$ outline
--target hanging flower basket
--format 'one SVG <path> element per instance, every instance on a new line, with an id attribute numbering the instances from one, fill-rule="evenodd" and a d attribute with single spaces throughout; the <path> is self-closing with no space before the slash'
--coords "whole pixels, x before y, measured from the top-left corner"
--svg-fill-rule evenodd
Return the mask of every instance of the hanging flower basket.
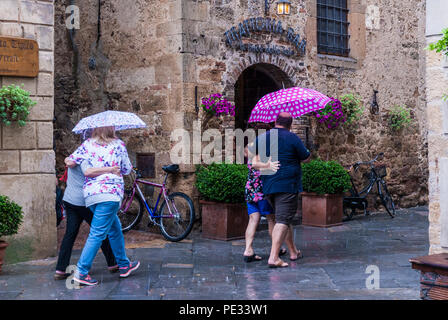
<path id="1" fill-rule="evenodd" d="M 317 119 L 319 123 L 325 124 L 328 129 L 336 129 L 347 120 L 343 110 L 341 102 L 337 99 L 332 97 L 330 101 L 325 108 L 314 113 L 314 114 Z"/>
<path id="2" fill-rule="evenodd" d="M 30 93 L 19 86 L 13 85 L 9 85 L 7 86 L 3 86 L 0 90 L 0 120 L 4 125 L 9 126 L 13 122 L 17 122 L 19 126 L 25 126 L 27 118 L 30 112 L 30 110 L 37 102 L 32 101 L 30 97 Z"/>
<path id="3" fill-rule="evenodd" d="M 215 117 L 219 117 L 225 115 L 235 116 L 235 106 L 231 103 L 219 93 L 215 93 L 201 99 L 201 107 L 204 111 L 204 115 L 202 119 L 202 132 L 206 128 L 208 123 L 211 119 Z"/>

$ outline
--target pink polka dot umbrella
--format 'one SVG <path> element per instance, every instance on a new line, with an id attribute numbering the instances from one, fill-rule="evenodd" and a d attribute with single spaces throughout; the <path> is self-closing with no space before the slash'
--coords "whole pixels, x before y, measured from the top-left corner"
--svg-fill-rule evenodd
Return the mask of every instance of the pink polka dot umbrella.
<path id="1" fill-rule="evenodd" d="M 258 122 L 269 123 L 275 121 L 279 113 L 283 112 L 287 112 L 291 114 L 294 119 L 301 116 L 324 108 L 332 99 L 317 91 L 312 89 L 296 87 L 292 87 L 267 94 L 260 99 L 252 111 L 248 122 Z"/>

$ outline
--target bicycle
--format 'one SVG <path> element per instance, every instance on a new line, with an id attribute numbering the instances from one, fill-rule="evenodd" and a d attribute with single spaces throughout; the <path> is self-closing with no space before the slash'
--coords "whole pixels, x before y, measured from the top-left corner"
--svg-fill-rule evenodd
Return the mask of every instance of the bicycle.
<path id="1" fill-rule="evenodd" d="M 162 234 L 167 240 L 175 242 L 180 241 L 189 235 L 192 229 L 195 218 L 195 212 L 193 202 L 186 194 L 179 192 L 170 193 L 166 186 L 166 182 L 169 174 L 175 174 L 179 172 L 179 166 L 175 164 L 170 164 L 172 165 L 161 167 L 166 173 L 163 183 L 159 184 L 141 179 L 141 174 L 137 169 L 133 169 L 134 176 L 131 189 L 125 189 L 123 201 L 118 213 L 122 226 L 123 233 L 135 228 L 140 222 L 142 218 L 144 209 L 146 209 L 150 221 L 148 226 L 152 224 L 157 225 L 160 229 Z M 153 208 L 145 198 L 139 184 L 148 185 L 160 189 L 155 206 Z M 159 204 L 162 197 L 163 201 L 159 209 Z"/>
<path id="2" fill-rule="evenodd" d="M 366 198 L 376 184 L 379 197 L 388 214 L 394 219 L 395 213 L 395 205 L 391 196 L 387 189 L 387 185 L 383 178 L 387 175 L 386 167 L 383 165 L 379 166 L 375 166 L 375 162 L 380 158 L 384 157 L 384 153 L 380 153 L 373 159 L 367 162 L 358 162 L 351 166 L 350 169 L 354 167 L 355 173 L 361 165 L 370 165 L 370 171 L 368 174 L 369 183 L 360 190 L 359 193 L 350 174 L 350 178 L 352 186 L 349 197 L 344 197 L 343 204 L 343 210 L 346 217 L 345 221 L 350 220 L 356 212 L 356 209 L 360 209 L 364 210 L 364 215 L 368 215 L 367 211 L 368 203 Z"/>

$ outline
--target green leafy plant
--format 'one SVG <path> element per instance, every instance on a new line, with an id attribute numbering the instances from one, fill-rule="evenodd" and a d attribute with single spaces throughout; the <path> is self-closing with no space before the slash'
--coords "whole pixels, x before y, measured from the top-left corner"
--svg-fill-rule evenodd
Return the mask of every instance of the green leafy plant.
<path id="1" fill-rule="evenodd" d="M 443 54 L 448 57 L 448 28 L 446 28 L 442 30 L 442 38 L 438 41 L 434 43 L 430 43 L 426 49 L 438 52 Z M 448 101 L 448 94 L 444 94 L 442 98 L 444 101 Z"/>
<path id="2" fill-rule="evenodd" d="M 17 121 L 20 127 L 26 125 L 26 120 L 30 112 L 30 110 L 37 102 L 32 101 L 30 97 L 30 93 L 19 86 L 13 85 L 9 85 L 7 86 L 3 86 L 0 90 L 0 120 L 6 125 L 10 125 L 12 121 Z"/>
<path id="3" fill-rule="evenodd" d="M 412 122 L 411 113 L 409 109 L 405 106 L 401 105 L 395 105 L 389 112 L 388 114 L 389 124 L 392 129 L 396 131 L 398 131 L 404 128 L 409 126 Z"/>
<path id="4" fill-rule="evenodd" d="M 201 165 L 196 168 L 196 181 L 195 185 L 204 200 L 228 203 L 244 203 L 244 193 L 248 170 L 247 166 L 236 164 L 220 164 L 214 163 L 207 166 Z"/>
<path id="5" fill-rule="evenodd" d="M 338 194 L 346 192 L 350 189 L 351 185 L 350 177 L 348 173 L 340 164 L 335 161 L 323 161 L 318 159 L 302 164 L 302 181 L 304 192 L 311 192 L 319 194 Z"/>
<path id="6" fill-rule="evenodd" d="M 0 237 L 4 236 L 15 235 L 18 231 L 19 227 L 23 220 L 23 213 L 22 209 L 19 205 L 12 201 L 6 196 L 0 195 Z"/>
<path id="7" fill-rule="evenodd" d="M 359 120 L 362 114 L 364 109 L 362 105 L 362 103 L 360 99 L 357 95 L 351 94 L 346 94 L 342 96 L 339 99 L 341 103 L 343 112 L 346 117 L 346 124 L 350 125 L 354 123 Z"/>
<path id="8" fill-rule="evenodd" d="M 427 48 L 429 50 L 435 50 L 436 52 L 440 52 L 448 56 L 448 28 L 446 28 L 442 30 L 442 38 L 438 41 L 434 43 L 430 43 Z"/>

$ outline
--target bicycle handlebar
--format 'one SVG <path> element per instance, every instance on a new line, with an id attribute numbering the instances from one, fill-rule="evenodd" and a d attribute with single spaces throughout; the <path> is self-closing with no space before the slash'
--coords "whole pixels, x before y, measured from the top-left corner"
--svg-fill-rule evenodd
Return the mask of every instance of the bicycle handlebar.
<path id="1" fill-rule="evenodd" d="M 142 176 L 139 170 L 137 169 L 139 168 L 133 167 L 132 170 L 136 176 L 137 178 L 141 178 Z"/>
<path id="2" fill-rule="evenodd" d="M 381 152 L 373 159 L 369 161 L 365 162 L 357 162 L 351 167 L 354 167 L 356 171 L 360 165 L 369 165 L 373 166 L 373 163 L 377 161 L 379 157 L 384 157 L 384 153 L 382 152 Z"/>

